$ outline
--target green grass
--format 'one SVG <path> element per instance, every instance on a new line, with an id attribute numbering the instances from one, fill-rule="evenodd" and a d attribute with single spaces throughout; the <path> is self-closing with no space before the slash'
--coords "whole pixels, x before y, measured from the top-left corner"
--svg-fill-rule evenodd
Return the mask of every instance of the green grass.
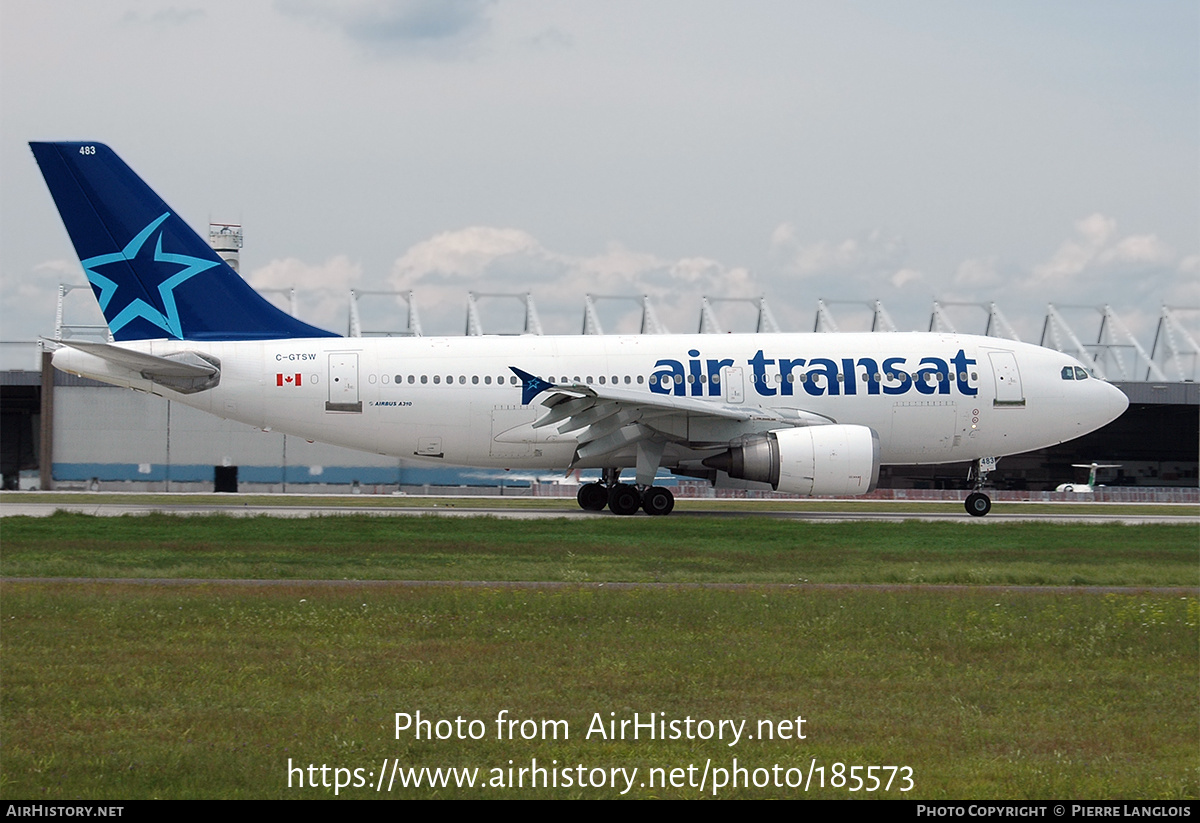
<path id="1" fill-rule="evenodd" d="M 1023 523 L 828 523 L 752 518 L 535 520 L 346 516 L 302 520 L 160 515 L 107 518 L 62 514 L 0 520 L 0 572 L 6 577 L 176 577 L 215 581 L 186 584 L 0 582 L 0 797 L 6 799 L 331 798 L 334 789 L 289 786 L 288 763 L 378 771 L 398 758 L 406 767 L 477 767 L 484 781 L 512 767 L 638 768 L 637 784 L 681 768 L 682 786 L 635 786 L 625 797 L 712 797 L 714 788 L 686 784 L 709 768 L 824 770 L 825 787 L 724 787 L 717 797 L 842 797 L 1100 799 L 1200 799 L 1200 568 L 1195 525 L 1141 526 Z M 584 736 L 593 719 L 632 719 L 634 714 L 748 722 L 805 719 L 804 740 L 606 740 Z M 685 588 L 322 585 L 311 580 L 644 581 L 752 584 L 739 589 Z M 345 797 L 618 797 L 615 788 L 455 788 L 342 789 Z M 854 794 L 832 784 L 834 764 L 911 767 L 913 790 Z M 395 713 L 419 711 L 425 719 L 482 720 L 482 740 L 419 740 L 395 730 Z M 567 740 L 499 740 L 494 720 L 503 709 L 512 719 L 566 720 Z M 1182 591 L 997 590 L 981 584 L 1182 587 Z M 826 588 L 755 585 L 804 583 L 962 583 L 959 587 Z M 292 578 L 293 586 L 221 583 L 219 578 Z"/>
<path id="2" fill-rule="evenodd" d="M 234 587 L 218 584 L 163 588 L 113 584 L 6 583 L 3 590 L 4 745 L 0 792 L 6 798 L 325 797 L 333 790 L 288 787 L 288 762 L 379 770 L 385 757 L 413 766 L 503 768 L 538 763 L 648 769 L 720 766 L 803 768 L 832 764 L 910 766 L 914 790 L 876 794 L 912 798 L 1193 798 L 1199 797 L 1196 737 L 1200 711 L 1197 642 L 1200 609 L 1193 597 L 853 591 L 414 588 Z M 584 736 L 596 712 L 605 720 L 662 711 L 668 719 L 784 720 L 804 716 L 806 739 L 782 741 L 610 740 Z M 407 731 L 396 737 L 394 714 L 420 710 L 424 719 L 482 719 L 487 732 L 482 740 L 417 740 Z M 614 797 L 613 789 L 396 789 L 390 796 Z M 502 709 L 515 719 L 567 720 L 568 740 L 496 740 L 494 719 Z M 709 789 L 635 787 L 629 797 L 711 797 Z M 724 789 L 720 797 L 801 797 L 798 788 Z M 829 785 L 807 797 L 853 797 Z M 350 788 L 344 797 L 379 796 L 370 788 Z"/>
<path id="3" fill-rule="evenodd" d="M 9 577 L 124 577 L 353 579 L 610 582 L 863 583 L 948 583 L 961 584 L 1198 586 L 1200 579 L 1195 525 L 1105 525 L 1057 523 L 797 522 L 763 518 L 598 519 L 521 521 L 475 518 L 338 516 L 298 519 L 160 515 L 115 518 L 59 513 L 47 518 L 8 517 L 0 521 L 0 573 Z"/>

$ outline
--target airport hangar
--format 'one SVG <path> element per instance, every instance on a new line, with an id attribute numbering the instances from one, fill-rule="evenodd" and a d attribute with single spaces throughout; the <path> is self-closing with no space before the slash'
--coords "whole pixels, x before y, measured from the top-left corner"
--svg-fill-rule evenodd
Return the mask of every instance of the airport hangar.
<path id="1" fill-rule="evenodd" d="M 104 490 L 345 493 L 438 492 L 573 495 L 579 478 L 437 466 L 335 447 L 227 421 L 160 398 L 61 373 L 49 366 L 51 352 L 40 343 L 6 341 L 0 349 L 0 443 L 4 488 Z M 1090 363 L 1130 397 L 1129 411 L 1104 429 L 1065 444 L 1003 459 L 991 479 L 997 489 L 1045 493 L 1064 483 L 1086 483 L 1089 471 L 1073 464 L 1121 464 L 1101 471 L 1096 481 L 1111 490 L 1127 486 L 1154 497 L 1128 490 L 1120 499 L 1193 500 L 1197 488 L 1200 447 L 1200 386 L 1194 379 L 1200 364 L 1200 347 L 1180 319 L 1190 311 L 1164 307 L 1149 351 L 1132 336 L 1109 306 L 1087 307 L 1101 322 L 1096 344 L 1083 344 L 1061 310 L 1051 304 L 1044 319 L 1042 343 Z M 352 291 L 349 296 L 349 336 L 422 334 L 414 295 Z M 969 488 L 968 463 L 883 467 L 880 490 L 949 490 Z M 373 332 L 363 330 L 359 306 L 364 297 L 398 297 L 408 303 L 407 327 L 399 331 Z M 520 300 L 525 310 L 521 333 L 542 333 L 531 294 L 504 295 L 467 293 L 466 334 L 483 334 L 480 300 Z M 736 300 L 702 297 L 698 331 L 722 333 L 716 305 L 726 302 L 750 303 L 757 316 L 755 332 L 780 332 L 765 300 Z M 90 292 L 86 286 L 61 286 L 55 336 L 104 338 L 104 326 L 64 323 L 64 300 L 72 291 Z M 996 304 L 956 304 L 987 315 L 984 335 L 1017 337 Z M 879 301 L 844 301 L 869 311 L 872 332 L 895 331 L 895 325 Z M 229 243 L 230 226 L 214 226 L 210 236 L 235 266 L 241 231 Z M 581 334 L 603 334 L 596 306 L 599 295 L 585 296 Z M 665 332 L 647 297 L 619 297 L 641 303 L 643 333 Z M 949 304 L 934 303 L 929 329 L 956 331 Z M 814 331 L 837 332 L 831 301 L 818 301 Z M 676 494 L 703 497 L 715 493 L 701 481 L 680 479 Z M 288 291 L 288 309 L 295 311 L 295 292 Z"/>

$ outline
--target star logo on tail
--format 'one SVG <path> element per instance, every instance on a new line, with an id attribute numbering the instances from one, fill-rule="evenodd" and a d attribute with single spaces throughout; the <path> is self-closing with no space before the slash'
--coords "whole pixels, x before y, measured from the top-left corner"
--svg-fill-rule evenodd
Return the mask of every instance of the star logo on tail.
<path id="1" fill-rule="evenodd" d="M 113 335 L 138 316 L 162 329 L 170 336 L 182 339 L 183 333 L 173 291 L 192 277 L 218 265 L 218 262 L 188 255 L 174 254 L 163 251 L 161 226 L 172 215 L 168 211 L 150 223 L 119 252 L 95 256 L 82 261 L 86 276 L 97 290 L 99 303 Z M 161 265 L 172 265 L 182 267 L 156 284 L 143 282 L 137 274 L 138 268 L 156 268 Z M 117 264 L 121 273 L 120 282 L 100 273 L 97 268 Z M 137 294 L 140 286 L 142 294 L 152 298 L 157 293 L 159 307 L 155 306 Z M 151 247 L 147 243 L 157 230 L 155 241 Z M 121 299 L 125 299 L 125 306 L 118 308 Z"/>

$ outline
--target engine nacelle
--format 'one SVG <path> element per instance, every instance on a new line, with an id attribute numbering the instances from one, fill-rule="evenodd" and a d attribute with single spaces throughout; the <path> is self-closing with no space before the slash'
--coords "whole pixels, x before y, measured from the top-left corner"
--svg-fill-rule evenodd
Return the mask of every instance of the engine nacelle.
<path id="1" fill-rule="evenodd" d="M 729 451 L 702 461 L 704 465 L 725 472 L 734 478 L 769 483 L 776 491 L 808 495 L 855 495 L 869 493 L 877 487 L 880 463 L 879 437 L 872 428 L 856 425 L 829 425 L 781 429 L 750 436 L 732 444 Z"/>

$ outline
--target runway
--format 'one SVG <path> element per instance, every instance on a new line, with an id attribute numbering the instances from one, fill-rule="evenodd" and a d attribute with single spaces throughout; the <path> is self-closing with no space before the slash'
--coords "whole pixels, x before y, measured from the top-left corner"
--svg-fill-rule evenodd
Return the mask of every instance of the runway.
<path id="1" fill-rule="evenodd" d="M 522 520 L 556 518 L 620 518 L 607 512 L 587 512 L 559 500 L 547 500 L 543 506 L 527 498 L 515 501 L 476 497 L 440 498 L 427 504 L 406 499 L 403 505 L 362 505 L 314 504 L 311 497 L 302 502 L 271 504 L 203 501 L 191 502 L 183 495 L 163 495 L 152 502 L 81 501 L 76 496 L 59 502 L 24 502 L 7 495 L 0 503 L 0 517 L 17 516 L 47 517 L 58 511 L 101 516 L 144 515 L 154 513 L 181 515 L 221 515 L 243 517 L 307 518 L 361 515 L 387 517 L 415 516 L 482 517 Z M 809 522 L 958 522 L 982 525 L 990 523 L 1049 522 L 1140 525 L 1153 523 L 1200 524 L 1200 514 L 1194 507 L 1146 505 L 1144 513 L 1130 512 L 1131 504 L 1017 504 L 1007 513 L 1003 503 L 997 503 L 988 517 L 974 518 L 957 506 L 938 511 L 912 510 L 889 501 L 858 501 L 853 511 L 811 509 L 811 502 L 796 510 L 778 509 L 778 501 L 764 501 L 761 510 L 750 500 L 681 500 L 669 518 L 768 518 Z"/>

